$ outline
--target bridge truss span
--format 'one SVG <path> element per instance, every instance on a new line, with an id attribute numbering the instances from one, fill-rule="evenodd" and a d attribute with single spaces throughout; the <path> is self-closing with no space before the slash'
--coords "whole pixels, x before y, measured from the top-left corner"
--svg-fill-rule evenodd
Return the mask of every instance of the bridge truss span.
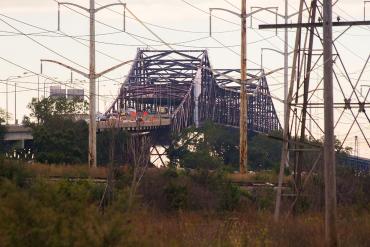
<path id="1" fill-rule="evenodd" d="M 198 126 L 208 120 L 225 126 L 238 127 L 239 123 L 240 84 L 238 79 L 232 78 L 240 78 L 240 70 L 232 69 L 213 70 L 206 50 L 143 50 L 139 49 L 134 62 L 126 79 L 120 88 L 119 95 L 105 113 L 107 115 L 124 112 L 128 109 L 134 109 L 138 112 L 146 111 L 159 117 L 167 117 L 171 119 L 171 132 L 176 133 L 192 125 Z M 248 76 L 247 91 L 249 95 L 248 120 L 248 130 L 266 133 L 282 129 L 271 98 L 266 78 L 261 70 L 250 70 Z"/>

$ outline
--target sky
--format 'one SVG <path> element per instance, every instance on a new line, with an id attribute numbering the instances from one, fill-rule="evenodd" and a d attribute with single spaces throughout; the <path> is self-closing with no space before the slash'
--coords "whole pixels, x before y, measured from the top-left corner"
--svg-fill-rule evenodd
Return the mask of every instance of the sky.
<path id="1" fill-rule="evenodd" d="M 53 59 L 73 66 L 87 72 L 88 62 L 88 19 L 85 13 L 76 8 L 61 7 L 60 20 L 61 31 L 57 32 L 57 3 L 53 0 L 0 0 L 0 108 L 6 108 L 6 86 L 4 80 L 11 77 L 8 86 L 8 110 L 14 116 L 16 104 L 17 112 L 17 119 L 21 120 L 23 116 L 28 114 L 27 105 L 33 97 L 44 96 L 44 84 L 47 96 L 49 86 L 61 84 L 67 88 L 84 88 L 87 94 L 88 85 L 85 78 L 74 73 L 72 84 L 70 71 L 59 66 L 50 64 L 43 64 L 43 73 L 46 78 L 58 78 L 54 81 L 36 76 L 31 72 L 40 73 L 40 59 Z M 239 12 L 240 0 L 126 0 L 127 7 L 163 40 L 176 49 L 208 49 L 213 68 L 238 68 L 240 60 L 240 20 L 231 14 L 220 12 L 214 14 L 228 21 L 213 18 L 213 36 L 209 38 L 209 20 L 208 9 L 212 7 L 226 8 Z M 102 71 L 121 62 L 133 59 L 138 47 L 144 48 L 169 49 L 127 13 L 126 32 L 123 32 L 123 8 L 118 6 L 98 12 L 96 25 L 97 41 L 97 72 Z M 261 68 L 261 48 L 272 48 L 283 52 L 284 44 L 284 34 L 282 30 L 276 34 L 274 30 L 258 30 L 258 24 L 275 23 L 275 15 L 265 12 L 261 12 L 247 20 L 248 68 Z M 370 45 L 370 29 L 366 27 L 353 27 L 337 40 L 337 45 L 342 59 L 351 78 L 356 81 L 369 55 Z M 99 81 L 99 109 L 102 113 L 114 99 L 130 67 L 127 65 L 109 74 Z M 342 20 L 363 20 L 363 1 L 355 0 L 339 0 L 332 11 L 335 19 L 338 15 Z M 359 155 L 370 158 L 370 150 L 356 123 L 346 139 L 346 145 L 354 147 L 355 136 L 358 136 L 360 144 Z M 268 71 L 283 67 L 283 56 L 277 53 L 263 50 L 263 68 Z M 267 77 L 271 94 L 283 100 L 283 72 L 279 71 Z M 340 140 L 344 139 L 353 122 L 353 116 L 347 111 L 336 126 L 336 134 Z M 284 14 L 284 1 L 260 0 L 247 0 L 248 11 L 253 7 L 278 7 L 279 14 Z M 341 85 L 346 93 L 351 93 L 351 89 L 343 77 L 344 72 L 340 68 L 340 62 L 336 64 Z M 370 136 L 370 123 L 361 113 L 358 121 L 364 129 L 364 134 Z M 370 68 L 366 67 L 363 76 L 357 85 L 370 85 Z M 322 127 L 323 114 L 321 110 L 313 109 L 312 113 L 316 122 Z M 319 81 L 322 76 L 322 65 L 311 74 L 313 81 Z M 289 0 L 289 13 L 296 12 L 299 4 L 298 0 Z M 283 106 L 281 102 L 274 101 L 281 123 L 283 120 Z M 335 101 L 344 102 L 339 85 L 335 85 Z M 295 34 L 293 28 L 289 33 L 289 50 L 293 49 Z M 116 0 L 96 0 L 96 6 L 119 2 Z M 311 121 L 313 134 L 319 138 L 323 133 Z M 88 7 L 89 0 L 78 0 L 72 2 Z M 345 28 L 334 28 L 335 38 Z M 366 8 L 366 17 L 370 19 L 370 2 Z M 14 90 L 17 83 L 17 100 L 15 105 Z M 339 108 L 335 113 L 336 120 L 342 112 Z M 316 41 L 315 48 L 320 49 L 320 44 Z M 292 17 L 290 22 L 297 22 L 296 17 Z M 283 24 L 283 19 L 279 18 L 278 22 Z M 317 101 L 323 100 L 319 94 Z M 363 86 L 363 95 L 367 88 Z"/>

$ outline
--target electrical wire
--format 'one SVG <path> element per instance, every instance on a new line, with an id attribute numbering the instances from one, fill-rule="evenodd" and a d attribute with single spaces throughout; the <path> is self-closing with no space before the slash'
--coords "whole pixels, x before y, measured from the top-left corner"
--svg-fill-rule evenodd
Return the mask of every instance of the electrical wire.
<path id="1" fill-rule="evenodd" d="M 162 29 L 172 31 L 185 33 L 202 34 L 208 34 L 208 32 L 202 31 L 198 31 L 182 29 L 171 27 L 155 24 L 149 22 L 143 21 L 144 24 L 151 26 Z M 237 28 L 239 29 L 229 30 L 219 31 L 215 31 L 215 33 L 228 33 L 237 32 L 241 29 Z M 119 15 L 121 15 L 123 14 L 111 8 L 107 8 L 107 10 L 108 10 Z M 134 20 L 136 19 L 129 16 L 126 16 L 126 18 Z M 100 6 L 104 6 L 103 5 L 97 2 L 96 1 L 96 5 Z M 119 1 L 117 2 L 122 2 L 120 1 Z"/>
<path id="2" fill-rule="evenodd" d="M 16 28 L 12 25 L 4 20 L 0 18 L 0 22 L 1 21 L 9 26 L 26 37 L 33 41 L 42 47 L 59 56 L 82 68 L 87 69 L 85 66 L 81 65 L 66 57 L 58 52 L 57 52 L 52 49 L 51 49 L 40 42 L 36 40 L 30 36 L 27 36 L 26 33 L 23 32 Z M 22 21 L 17 20 L 13 18 L 9 17 L 11 19 L 13 19 L 27 25 L 31 26 L 35 28 L 40 28 L 38 29 L 43 30 L 43 28 L 38 27 L 34 25 L 26 23 Z M 66 37 L 70 38 L 83 45 L 86 46 L 86 44 L 84 44 L 75 39 L 74 38 L 67 35 Z M 114 81 L 118 83 L 121 83 L 106 76 L 102 76 L 105 78 L 109 80 Z M 105 54 L 106 55 L 112 58 L 114 58 L 112 56 Z M 121 62 L 123 61 L 121 60 L 115 59 L 117 60 Z M 97 51 L 98 53 L 102 53 L 103 52 Z M 6 16 L 1 14 L 0 14 L 0 16 Z M 44 29 L 44 31 L 50 31 L 45 29 Z"/>
<path id="3" fill-rule="evenodd" d="M 78 88 L 71 86 L 69 82 L 64 83 L 60 81 L 58 81 L 54 78 L 46 75 L 45 74 L 41 74 L 34 71 L 16 63 L 8 59 L 1 56 L 0 55 L 0 60 L 2 60 L 5 62 L 21 69 L 36 76 L 46 79 L 53 82 L 54 83 L 64 86 L 67 88 L 74 89 L 85 89 L 83 88 Z M 31 91 L 37 91 L 37 89 L 36 89 L 24 87 L 21 88 L 28 89 Z M 98 96 L 100 95 L 96 94 L 94 95 Z M 1 83 L 5 83 L 4 84 L 6 83 L 2 81 Z M 89 98 L 89 96 L 85 96 L 88 98 Z"/>

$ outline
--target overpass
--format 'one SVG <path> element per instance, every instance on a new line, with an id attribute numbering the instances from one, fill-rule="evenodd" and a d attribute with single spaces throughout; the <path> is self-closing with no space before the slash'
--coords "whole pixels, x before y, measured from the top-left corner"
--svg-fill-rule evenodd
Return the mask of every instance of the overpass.
<path id="1" fill-rule="evenodd" d="M 7 125 L 6 128 L 7 128 L 7 132 L 5 133 L 4 140 L 6 143 L 10 143 L 14 144 L 19 148 L 25 148 L 25 142 L 33 140 L 32 132 L 32 128 L 26 127 L 19 125 Z"/>

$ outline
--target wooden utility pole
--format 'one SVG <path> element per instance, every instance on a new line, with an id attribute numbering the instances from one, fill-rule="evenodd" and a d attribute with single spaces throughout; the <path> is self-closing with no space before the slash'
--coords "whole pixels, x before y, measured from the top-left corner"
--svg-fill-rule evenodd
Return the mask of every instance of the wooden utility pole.
<path id="1" fill-rule="evenodd" d="M 246 52 L 247 48 L 246 37 L 246 0 L 241 0 L 241 76 L 240 99 L 240 173 L 244 174 L 246 171 L 248 158 L 247 155 L 248 148 L 247 146 L 248 130 L 247 126 L 248 122 L 247 120 L 248 116 L 248 102 L 246 86 L 247 82 L 246 78 L 247 76 L 246 70 L 247 68 L 247 61 Z"/>
<path id="2" fill-rule="evenodd" d="M 95 14 L 99 11 L 106 8 L 119 5 L 126 7 L 126 3 L 114 3 L 99 7 L 100 8 L 95 8 L 95 0 L 90 0 L 90 8 L 86 8 L 77 4 L 66 2 L 58 2 L 58 30 L 60 30 L 60 5 L 66 5 L 73 6 L 81 9 L 89 13 L 90 27 L 89 44 L 89 74 L 85 73 L 77 69 L 59 62 L 52 60 L 40 60 L 43 62 L 48 62 L 55 63 L 80 74 L 89 79 L 89 142 L 88 163 L 90 167 L 97 167 L 96 140 L 96 79 L 113 70 L 128 63 L 132 62 L 132 60 L 121 63 L 113 67 L 102 72 L 97 74 L 96 71 L 95 54 L 96 56 L 95 45 Z"/>
<path id="3" fill-rule="evenodd" d="M 247 170 L 248 152 L 248 106 L 247 83 L 247 54 L 246 32 L 247 32 L 246 25 L 246 19 L 256 13 L 263 11 L 270 11 L 268 10 L 275 7 L 258 8 L 258 9 L 253 11 L 248 14 L 246 12 L 246 0 L 241 0 L 241 14 L 227 9 L 221 8 L 210 8 L 210 21 L 209 26 L 210 28 L 209 33 L 212 37 L 212 11 L 216 10 L 223 11 L 233 14 L 241 18 L 241 68 L 240 72 L 241 76 L 240 85 L 241 85 L 240 92 L 240 117 L 239 121 L 240 129 L 240 173 L 244 174 Z"/>
<path id="4" fill-rule="evenodd" d="M 96 89 L 95 80 L 96 76 L 95 53 L 95 0 L 90 0 L 90 7 L 89 11 L 90 13 L 90 42 L 89 55 L 90 59 L 89 64 L 90 64 L 89 69 L 89 94 L 90 98 L 89 105 L 89 146 L 88 159 L 88 163 L 90 167 L 97 167 L 96 142 L 96 99 L 95 101 Z"/>
<path id="5" fill-rule="evenodd" d="M 337 246 L 336 213 L 336 182 L 335 159 L 334 119 L 333 108 L 333 59 L 332 48 L 333 44 L 332 31 L 332 0 L 323 0 L 323 44 L 324 74 L 324 127 L 325 131 L 324 148 L 324 167 L 325 189 L 325 238 L 327 246 Z"/>

